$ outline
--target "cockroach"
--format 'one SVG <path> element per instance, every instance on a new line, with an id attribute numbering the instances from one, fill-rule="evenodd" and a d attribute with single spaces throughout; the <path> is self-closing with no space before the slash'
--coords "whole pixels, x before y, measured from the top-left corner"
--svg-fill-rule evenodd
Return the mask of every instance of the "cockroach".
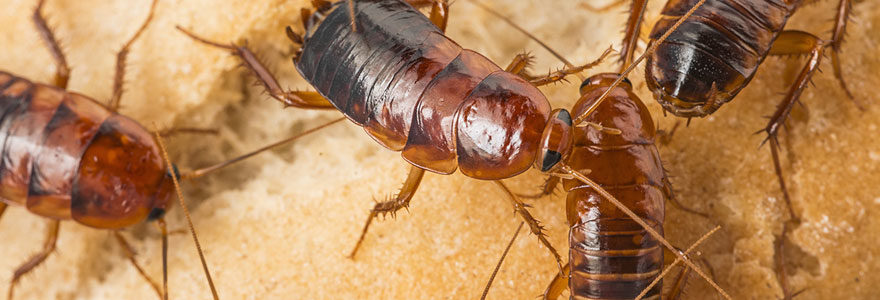
<path id="1" fill-rule="evenodd" d="M 117 55 L 117 66 L 112 100 L 106 106 L 86 96 L 65 90 L 69 75 L 66 59 L 53 33 L 45 21 L 42 11 L 44 0 L 40 0 L 32 16 L 37 28 L 57 63 L 54 85 L 36 83 L 0 70 L 0 139 L 2 143 L 0 170 L 0 214 L 10 205 L 25 207 L 30 212 L 49 219 L 43 249 L 16 269 L 10 282 L 7 298 L 12 300 L 16 283 L 40 264 L 54 251 L 62 220 L 72 220 L 85 226 L 112 231 L 130 261 L 161 298 L 167 299 L 167 232 L 163 216 L 169 207 L 173 190 L 177 185 L 177 168 L 167 160 L 163 160 L 161 141 L 155 140 L 145 128 L 133 120 L 116 112 L 121 98 L 125 62 L 128 50 L 151 21 L 157 2 L 153 1 L 145 21 Z M 155 283 L 136 262 L 133 251 L 119 230 L 146 220 L 156 221 L 162 235 L 163 263 L 163 288 Z M 218 297 L 187 210 L 178 187 L 178 193 L 214 299 Z"/>
<path id="2" fill-rule="evenodd" d="M 782 172 L 778 151 L 778 133 L 813 74 L 817 70 L 825 49 L 831 46 L 831 60 L 835 76 L 850 99 L 854 99 L 843 78 L 838 54 L 840 50 L 852 4 L 850 0 L 840 0 L 831 39 L 823 40 L 810 33 L 794 30 L 783 30 L 788 19 L 805 1 L 796 0 L 786 1 L 739 0 L 735 1 L 710 1 L 694 13 L 695 18 L 682 24 L 682 30 L 669 36 L 667 40 L 660 42 L 655 40 L 672 24 L 669 19 L 682 14 L 695 0 L 669 0 L 662 12 L 663 17 L 658 21 L 650 35 L 652 44 L 658 44 L 655 52 L 647 57 L 646 80 L 648 86 L 664 109 L 679 117 L 704 117 L 713 113 L 724 104 L 732 100 L 753 78 L 760 64 L 770 55 L 809 55 L 809 59 L 762 131 L 767 134 L 775 170 L 789 213 L 794 221 L 798 219 L 793 209 Z"/>
<path id="3" fill-rule="evenodd" d="M 662 235 L 666 201 L 673 201 L 671 187 L 661 163 L 655 142 L 656 132 L 653 121 L 646 107 L 633 91 L 629 80 L 624 79 L 586 121 L 603 126 L 573 127 L 571 115 L 563 109 L 556 109 L 550 118 L 560 127 L 567 127 L 564 132 L 570 136 L 544 136 L 545 140 L 561 140 L 566 142 L 544 144 L 563 146 L 542 151 L 557 151 L 569 167 L 576 170 L 590 170 L 589 176 L 600 186 L 612 194 L 656 231 Z M 587 184 L 574 177 L 561 180 L 567 194 L 566 213 L 570 228 L 569 237 L 569 263 L 565 267 L 564 276 L 557 274 L 544 294 L 544 299 L 557 299 L 567 286 L 573 299 L 658 299 L 661 293 L 660 275 L 664 262 L 663 249 L 657 239 L 653 237 L 639 224 L 615 206 L 607 202 Z M 620 74 L 600 73 L 584 80 L 580 88 L 582 96 L 571 110 L 577 115 L 590 107 Z M 668 298 L 673 299 L 681 293 L 687 269 L 683 269 L 675 285 L 668 291 Z M 551 177 L 543 191 L 552 191 L 559 182 L 560 177 Z"/>
<path id="4" fill-rule="evenodd" d="M 283 91 L 274 77 L 247 47 L 210 41 L 179 27 L 177 28 L 198 42 L 228 50 L 240 57 L 265 88 L 270 96 L 288 106 L 319 109 L 336 108 L 386 148 L 399 152 L 413 166 L 400 192 L 390 200 L 378 203 L 372 210 L 350 258 L 356 254 L 373 219 L 408 206 L 426 170 L 441 174 L 450 174 L 458 170 L 472 178 L 494 181 L 505 193 L 519 215 L 554 257 L 561 270 L 561 258 L 545 238 L 539 222 L 532 217 L 526 207 L 501 180 L 521 173 L 533 166 L 541 171 L 582 181 L 642 226 L 648 234 L 666 247 L 673 248 L 657 231 L 600 186 L 563 161 L 563 155 L 572 150 L 570 126 L 561 126 L 558 111 L 551 114 L 550 104 L 536 86 L 555 82 L 593 66 L 602 60 L 581 66 L 571 67 L 540 77 L 524 76 L 528 58 L 521 54 L 504 70 L 478 53 L 464 49 L 444 35 L 448 6 L 445 1 L 396 0 L 340 1 L 332 4 L 326 1 L 315 0 L 313 10 L 305 9 L 301 12 L 306 34 L 302 37 L 287 26 L 286 32 L 291 41 L 300 46 L 293 60 L 298 71 L 318 92 Z M 426 18 L 415 7 L 431 6 L 430 18 Z M 691 261 L 674 252 L 699 274 L 706 277 Z"/>
<path id="5" fill-rule="evenodd" d="M 655 25 L 650 35 L 652 44 L 656 44 L 656 51 L 648 55 L 645 72 L 647 85 L 664 109 L 679 117 L 704 117 L 713 113 L 724 104 L 732 100 L 753 78 L 760 64 L 770 55 L 809 55 L 807 61 L 766 125 L 762 130 L 767 136 L 764 142 L 768 142 L 777 179 L 792 222 L 798 223 L 799 219 L 792 206 L 780 163 L 778 133 L 813 74 L 818 68 L 825 49 L 831 48 L 831 61 L 835 76 L 844 92 L 859 107 L 842 76 L 839 55 L 852 4 L 850 0 L 839 0 L 831 40 L 824 40 L 810 33 L 794 30 L 783 30 L 789 18 L 806 1 L 796 0 L 755 0 L 709 1 L 694 13 L 694 17 L 682 24 L 680 29 L 661 42 L 656 39 L 672 25 L 672 20 L 684 13 L 697 0 L 669 0 L 662 11 L 662 17 Z M 785 280 L 781 278 L 785 297 L 790 298 Z"/>
<path id="6" fill-rule="evenodd" d="M 665 211 L 665 202 L 669 201 L 686 211 L 707 217 L 706 215 L 686 208 L 674 199 L 670 183 L 661 162 L 655 142 L 658 136 L 653 120 L 645 105 L 634 92 L 631 82 L 625 77 L 585 119 L 585 123 L 598 125 L 573 127 L 572 118 L 568 111 L 561 109 L 554 110 L 547 128 L 560 127 L 564 130 L 545 130 L 544 145 L 558 148 L 543 148 L 541 153 L 551 151 L 559 153 L 568 166 L 576 170 L 589 170 L 593 180 L 618 199 L 656 231 L 662 234 Z M 662 287 L 660 281 L 664 255 L 660 243 L 635 221 L 612 204 L 599 200 L 603 197 L 575 177 L 563 178 L 551 175 L 539 196 L 549 195 L 561 181 L 567 194 L 566 213 L 570 228 L 569 237 L 569 262 L 563 274 L 557 274 L 544 294 L 544 299 L 557 299 L 567 286 L 573 299 L 654 299 L 660 296 Z M 621 75 L 617 73 L 601 73 L 582 80 L 580 87 L 581 96 L 570 112 L 581 116 L 601 98 Z M 474 3 L 534 40 L 570 67 L 571 63 L 544 43 L 506 17 L 478 2 Z M 673 299 L 680 295 L 687 270 L 683 269 L 678 279 L 666 298 Z M 627 69 L 633 62 L 625 45 L 621 55 L 621 72 Z M 552 135 L 561 131 L 564 135 Z"/>

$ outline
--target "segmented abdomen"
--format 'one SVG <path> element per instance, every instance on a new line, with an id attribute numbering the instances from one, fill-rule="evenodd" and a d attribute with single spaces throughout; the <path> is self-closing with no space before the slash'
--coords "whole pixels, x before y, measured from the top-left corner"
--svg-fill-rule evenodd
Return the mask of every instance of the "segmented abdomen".
<path id="1" fill-rule="evenodd" d="M 730 101 L 753 77 L 758 66 L 765 58 L 771 45 L 783 28 L 794 7 L 781 0 L 708 0 L 688 19 L 650 54 L 646 66 L 646 77 L 648 85 L 665 109 L 679 116 L 704 116 L 713 112 L 724 103 Z M 652 43 L 662 35 L 699 0 L 669 0 L 662 12 L 662 18 L 656 23 L 651 34 Z"/>
<path id="2" fill-rule="evenodd" d="M 569 283 L 572 299 L 633 299 L 658 276 L 663 264 L 663 253 L 659 242 L 637 223 L 631 219 L 610 202 L 578 180 L 565 180 L 564 185 L 568 192 L 567 203 L 568 220 L 570 225 L 570 254 L 571 274 Z M 591 170 L 589 176 L 636 214 L 642 218 L 658 232 L 663 235 L 664 206 L 666 186 L 665 172 L 662 167 L 657 149 L 653 143 L 655 132 L 651 118 L 646 108 L 632 92 L 628 84 L 620 84 L 627 87 L 618 87 L 587 120 L 622 130 L 620 135 L 602 133 L 589 126 L 576 128 L 573 150 L 568 159 L 569 166 L 577 170 Z M 580 115 L 605 89 L 597 88 L 587 92 L 586 101 L 576 104 L 573 115 Z M 658 284 L 647 295 L 646 299 L 654 299 L 659 296 L 661 289 Z"/>
<path id="3" fill-rule="evenodd" d="M 33 213 L 55 219 L 74 219 L 86 225 L 113 228 L 129 225 L 148 213 L 140 204 L 151 204 L 164 173 L 164 163 L 159 159 L 152 136 L 133 120 L 110 111 L 90 98 L 43 84 L 33 83 L 0 70 L 0 184 L 0 201 L 25 206 Z M 114 221 L 99 223 L 112 210 Z"/>
<path id="4" fill-rule="evenodd" d="M 487 179 L 508 177 L 528 169 L 537 152 L 537 143 L 549 114 L 549 103 L 537 89 L 519 77 L 506 72 L 478 53 L 464 49 L 448 38 L 421 13 L 400 0 L 355 1 L 357 31 L 352 31 L 349 12 L 344 1 L 338 2 L 322 21 L 313 15 L 300 58 L 295 64 L 303 77 L 352 121 L 361 126 L 379 143 L 392 150 L 401 151 L 404 158 L 415 165 L 442 174 L 453 173 L 458 167 L 468 176 Z"/>

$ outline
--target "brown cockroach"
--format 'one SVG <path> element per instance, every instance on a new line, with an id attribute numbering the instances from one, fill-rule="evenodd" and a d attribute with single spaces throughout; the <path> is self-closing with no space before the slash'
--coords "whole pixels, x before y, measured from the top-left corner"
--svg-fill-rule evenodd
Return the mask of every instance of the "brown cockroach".
<path id="1" fill-rule="evenodd" d="M 502 69 L 478 53 L 464 49 L 444 35 L 448 6 L 443 0 L 376 0 L 327 2 L 313 0 L 314 11 L 304 9 L 302 15 L 306 34 L 300 37 L 289 26 L 286 33 L 292 41 L 301 46 L 293 60 L 300 74 L 316 88 L 317 92 L 285 91 L 252 52 L 243 46 L 222 44 L 210 41 L 178 27 L 183 32 L 201 43 L 228 50 L 240 57 L 273 97 L 288 106 L 319 109 L 336 108 L 386 148 L 400 152 L 412 167 L 401 191 L 392 199 L 377 204 L 371 211 L 360 238 L 350 256 L 354 257 L 373 219 L 381 214 L 393 213 L 408 206 L 426 170 L 441 174 L 450 174 L 459 169 L 469 177 L 494 181 L 507 195 L 518 214 L 553 255 L 562 270 L 561 259 L 544 236 L 540 224 L 531 216 L 526 207 L 500 180 L 514 176 L 533 166 L 545 172 L 579 180 L 610 201 L 645 230 L 649 235 L 667 248 L 674 249 L 655 229 L 600 186 L 563 161 L 563 156 L 572 149 L 570 126 L 560 126 L 559 111 L 551 113 L 550 104 L 536 86 L 561 80 L 567 75 L 577 73 L 599 62 L 568 68 L 540 77 L 527 76 L 524 71 L 528 61 L 525 55 L 518 56 L 506 69 Z M 673 252 L 699 274 L 706 277 L 695 265 L 678 252 Z M 431 5 L 430 20 L 414 8 Z"/>
<path id="2" fill-rule="evenodd" d="M 809 59 L 762 131 L 768 134 L 765 142 L 769 141 L 774 167 L 789 213 L 794 221 L 799 219 L 793 210 L 782 172 L 778 151 L 778 133 L 813 74 L 818 68 L 825 49 L 831 47 L 832 67 L 840 85 L 850 99 L 854 99 L 843 78 L 838 54 L 840 50 L 852 4 L 850 0 L 840 0 L 835 18 L 835 23 L 830 40 L 823 40 L 807 32 L 792 30 L 783 30 L 789 18 L 805 1 L 797 0 L 756 0 L 710 1 L 694 13 L 695 18 L 682 24 L 682 31 L 689 34 L 674 33 L 661 43 L 655 40 L 673 23 L 668 20 L 681 14 L 696 1 L 690 0 L 669 0 L 662 12 L 663 17 L 655 25 L 651 34 L 652 44 L 658 44 L 654 53 L 647 57 L 646 80 L 648 86 L 664 109 L 679 117 L 704 117 L 714 112 L 722 105 L 732 100 L 753 78 L 760 64 L 770 55 L 809 55 Z"/>
<path id="3" fill-rule="evenodd" d="M 569 264 L 565 266 L 565 277 L 557 274 L 544 294 L 544 299 L 557 299 L 567 286 L 573 299 L 659 299 L 662 287 L 660 283 L 664 255 L 660 243 L 635 221 L 615 206 L 605 201 L 599 201 L 603 197 L 577 178 L 566 178 L 561 181 L 567 194 L 566 213 L 570 228 L 569 237 Z M 604 127 L 591 126 L 573 127 L 571 117 L 566 110 L 554 110 L 555 126 L 568 127 L 564 132 L 570 135 L 554 137 L 572 144 L 556 149 L 548 149 L 544 151 L 560 151 L 567 165 L 576 170 L 591 170 L 589 176 L 662 235 L 665 211 L 664 204 L 668 200 L 681 207 L 672 197 L 671 187 L 661 163 L 655 142 L 657 132 L 648 110 L 635 94 L 628 80 L 624 80 L 590 116 L 587 121 Z M 571 111 L 577 115 L 592 105 L 620 74 L 614 73 L 600 73 L 584 80 L 580 89 L 582 96 Z M 678 279 L 665 298 L 674 299 L 681 293 L 687 270 L 683 269 Z M 551 177 L 543 191 L 553 191 L 561 177 Z"/>
<path id="4" fill-rule="evenodd" d="M 0 215 L 10 205 L 25 207 L 30 212 L 49 219 L 43 249 L 15 270 L 8 289 L 7 298 L 12 300 L 16 283 L 26 274 L 42 263 L 54 251 L 62 220 L 72 220 L 85 226 L 112 231 L 130 261 L 161 298 L 167 299 L 167 232 L 163 216 L 169 207 L 178 176 L 176 167 L 163 157 L 164 151 L 159 140 L 155 140 L 149 131 L 135 121 L 116 112 L 122 95 L 122 86 L 126 56 L 130 47 L 151 21 L 157 2 L 153 0 L 146 20 L 117 55 L 117 66 L 112 98 L 106 106 L 86 96 L 65 90 L 69 76 L 69 69 L 64 55 L 42 14 L 44 0 L 40 0 L 33 14 L 34 23 L 55 60 L 56 70 L 54 85 L 35 83 L 0 70 L 0 139 L 2 143 L 0 170 Z M 162 235 L 163 263 L 163 288 L 155 283 L 136 262 L 133 251 L 119 230 L 146 220 L 156 221 Z M 210 287 L 214 298 L 218 298 L 191 221 L 178 188 L 178 193 Z"/>
<path id="5" fill-rule="evenodd" d="M 650 45 L 657 50 L 648 55 L 645 72 L 647 85 L 664 109 L 679 117 L 705 117 L 733 99 L 754 77 L 759 66 L 769 55 L 808 55 L 808 60 L 761 132 L 766 132 L 775 172 L 791 221 L 798 224 L 799 219 L 792 206 L 780 163 L 778 133 L 820 62 L 825 50 L 831 48 L 831 61 L 835 77 L 848 97 L 855 101 L 842 76 L 839 55 L 852 4 L 850 0 L 839 0 L 831 40 L 823 40 L 810 33 L 794 30 L 783 30 L 790 16 L 807 1 L 797 0 L 755 0 L 709 1 L 694 12 L 694 17 L 683 23 L 680 30 L 674 32 L 662 41 L 658 38 L 671 27 L 674 21 L 688 10 L 698 0 L 671 0 L 666 3 L 660 20 L 655 24 L 650 36 Z M 632 50 L 647 0 L 634 0 L 624 40 L 624 61 L 631 60 Z M 785 298 L 791 298 L 785 273 L 780 270 L 779 275 Z M 787 230 L 783 230 L 783 240 Z"/>
<path id="6" fill-rule="evenodd" d="M 558 149 L 544 149 L 541 151 L 558 151 L 569 166 L 577 170 L 591 170 L 590 177 L 660 233 L 664 230 L 665 202 L 670 201 L 681 210 L 707 217 L 705 214 L 688 209 L 676 201 L 672 194 L 672 189 L 655 144 L 658 136 L 652 118 L 645 105 L 633 91 L 633 85 L 624 77 L 622 83 L 618 84 L 584 121 L 602 126 L 584 126 L 573 128 L 571 115 L 565 110 L 557 109 L 551 115 L 552 125 L 568 128 L 561 131 L 572 136 L 556 136 L 563 141 L 570 141 L 570 145 L 564 144 Z M 602 196 L 574 177 L 562 180 L 567 196 L 566 213 L 570 228 L 569 239 L 569 263 L 565 268 L 564 276 L 557 274 L 544 294 L 544 299 L 557 299 L 567 286 L 573 299 L 656 299 L 660 297 L 662 287 L 660 283 L 663 260 L 663 250 L 657 240 L 649 235 L 639 224 L 616 207 L 604 201 L 598 201 Z M 581 115 L 603 95 L 621 74 L 615 73 L 601 73 L 582 80 L 580 88 L 581 96 L 571 111 L 576 115 Z M 570 67 L 571 63 L 544 43 L 506 17 L 474 0 L 475 4 L 501 19 L 539 44 Z M 666 298 L 675 299 L 681 294 L 687 270 L 683 269 L 677 281 L 669 291 Z M 550 176 L 541 192 L 533 197 L 549 195 L 560 182 L 560 177 Z M 625 70 L 633 63 L 624 41 L 621 70 Z M 693 245 L 698 244 L 714 230 Z"/>

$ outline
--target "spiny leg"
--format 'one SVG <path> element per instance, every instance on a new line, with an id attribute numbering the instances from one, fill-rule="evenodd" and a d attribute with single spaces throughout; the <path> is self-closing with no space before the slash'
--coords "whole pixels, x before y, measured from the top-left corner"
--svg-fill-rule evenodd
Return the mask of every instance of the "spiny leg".
<path id="1" fill-rule="evenodd" d="M 835 18 L 834 28 L 832 31 L 831 46 L 833 51 L 831 53 L 831 61 L 835 77 L 837 78 L 842 88 L 850 99 L 853 101 L 858 108 L 864 110 L 864 108 L 859 101 L 857 101 L 848 87 L 842 75 L 842 71 L 839 56 L 843 42 L 844 36 L 846 32 L 846 26 L 850 16 L 852 8 L 852 0 L 840 0 Z"/>
<path id="2" fill-rule="evenodd" d="M 630 10 L 630 14 L 624 31 L 625 35 L 621 43 L 620 59 L 621 65 L 620 72 L 624 71 L 632 64 L 635 50 L 639 38 L 639 34 L 644 13 L 646 9 L 647 0 L 633 0 Z"/>
<path id="3" fill-rule="evenodd" d="M 53 32 L 49 27 L 42 13 L 42 10 L 45 0 L 40 0 L 33 14 L 32 18 L 43 41 L 49 49 L 55 61 L 56 69 L 54 85 L 62 89 L 66 89 L 70 74 L 70 70 L 65 56 L 58 41 Z"/>
<path id="4" fill-rule="evenodd" d="M 793 210 L 782 171 L 778 153 L 779 148 L 777 139 L 779 130 L 784 124 L 794 105 L 798 100 L 803 90 L 807 86 L 814 71 L 818 68 L 824 48 L 827 44 L 814 35 L 800 31 L 783 31 L 772 45 L 770 55 L 798 55 L 810 53 L 809 59 L 781 102 L 763 130 L 768 134 L 766 141 L 770 141 L 770 147 L 778 180 L 783 192 L 783 196 L 792 219 L 797 220 L 797 216 Z"/>
<path id="5" fill-rule="evenodd" d="M 226 45 L 208 40 L 198 36 L 191 32 L 186 30 L 179 26 L 176 26 L 177 29 L 196 41 L 206 45 L 228 50 L 243 61 L 245 67 L 252 72 L 271 97 L 281 102 L 286 106 L 308 109 L 332 109 L 335 107 L 331 103 L 317 92 L 309 91 L 287 91 L 283 90 L 275 77 L 256 56 L 253 52 L 246 47 L 233 44 Z M 303 40 L 288 27 L 287 29 L 288 35 L 292 40 L 296 38 Z"/>
<path id="6" fill-rule="evenodd" d="M 562 80 L 564 80 L 566 76 L 574 74 L 578 74 L 586 70 L 596 66 L 600 64 L 604 59 L 614 51 L 611 47 L 608 47 L 599 58 L 589 63 L 579 66 L 570 66 L 558 71 L 551 72 L 544 76 L 535 78 L 530 81 L 534 86 L 540 86 L 556 82 Z"/>
<path id="7" fill-rule="evenodd" d="M 124 45 L 117 54 L 116 63 L 116 68 L 114 78 L 113 89 L 111 98 L 108 103 L 108 108 L 112 111 L 116 112 L 119 108 L 121 99 L 124 89 L 124 82 L 126 63 L 128 53 L 131 46 L 143 32 L 151 21 L 153 17 L 158 0 L 153 0 L 147 17 L 146 19 L 135 33 Z"/>
<path id="8" fill-rule="evenodd" d="M 55 249 L 60 227 L 60 220 L 50 220 L 47 226 L 46 231 L 45 239 L 42 250 L 30 258 L 16 269 L 10 283 L 7 296 L 7 300 L 12 300 L 14 295 L 14 289 L 15 285 L 20 279 L 24 275 L 31 271 L 38 266 L 43 263 L 46 259 Z"/>
<path id="9" fill-rule="evenodd" d="M 161 299 L 163 298 L 163 293 L 159 286 L 145 271 L 138 263 L 135 258 L 136 254 L 134 249 L 127 241 L 122 235 L 119 231 L 113 231 L 114 236 L 119 244 L 122 248 L 126 256 L 138 272 L 150 285 Z"/>
<path id="10" fill-rule="evenodd" d="M 553 256 L 557 263 L 560 273 L 563 271 L 562 262 L 561 258 L 557 251 L 546 238 L 546 235 L 543 231 L 543 227 L 538 220 L 533 217 L 527 209 L 528 205 L 520 201 L 512 191 L 500 180 L 493 181 L 506 193 L 513 206 L 516 213 L 520 215 L 524 222 L 528 224 L 531 231 L 550 252 Z"/>
<path id="11" fill-rule="evenodd" d="M 0 202 L 0 216 L 1 218 L 3 214 L 8 206 L 6 203 Z"/>
<path id="12" fill-rule="evenodd" d="M 795 214 L 783 175 L 779 154 L 778 132 L 785 122 L 803 90 L 809 82 L 813 72 L 818 68 L 824 49 L 828 44 L 812 34 L 799 31 L 783 31 L 771 47 L 770 55 L 798 55 L 809 53 L 810 57 L 798 76 L 779 105 L 764 130 L 768 135 L 765 141 L 769 141 L 775 172 L 792 222 L 799 223 L 799 217 Z M 781 272 L 778 276 L 785 299 L 790 299 L 789 283 L 785 274 Z M 780 244 L 778 251 L 783 251 L 783 245 Z M 784 265 L 784 260 L 779 263 Z M 779 271 L 784 271 L 782 267 Z"/>
<path id="13" fill-rule="evenodd" d="M 390 199 L 382 202 L 376 203 L 369 216 L 363 228 L 360 236 L 354 248 L 350 253 L 348 257 L 353 259 L 362 243 L 373 220 L 379 215 L 383 216 L 390 213 L 393 217 L 397 211 L 403 208 L 407 208 L 419 185 L 423 177 L 425 170 L 412 165 L 406 180 L 397 195 Z"/>
<path id="14" fill-rule="evenodd" d="M 530 67 L 535 57 L 527 53 L 521 53 L 516 55 L 512 61 L 508 65 L 504 71 L 517 75 L 526 80 L 530 80 L 533 78 L 527 73 L 527 69 Z"/>

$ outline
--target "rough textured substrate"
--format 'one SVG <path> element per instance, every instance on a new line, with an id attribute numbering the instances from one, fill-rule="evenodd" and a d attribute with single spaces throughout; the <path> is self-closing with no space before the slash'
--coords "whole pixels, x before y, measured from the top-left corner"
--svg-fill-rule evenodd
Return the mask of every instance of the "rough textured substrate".
<path id="1" fill-rule="evenodd" d="M 345 259 L 374 200 L 396 191 L 408 168 L 396 153 L 381 148 L 354 125 L 344 124 L 205 178 L 183 185 L 217 286 L 224 299 L 337 299 L 341 298 L 398 299 L 477 298 L 518 221 L 496 186 L 457 175 L 427 175 L 408 213 L 375 225 L 356 260 Z M 876 44 L 880 9 L 875 1 L 856 3 L 842 62 L 852 90 L 867 109 L 859 112 L 838 87 L 827 62 L 801 99 L 807 108 L 797 107 L 784 138 L 784 165 L 797 211 L 804 221 L 787 240 L 790 276 L 795 290 L 806 289 L 797 299 L 863 299 L 877 295 L 880 285 L 876 234 L 880 228 L 874 211 L 880 204 L 880 142 L 873 138 L 880 133 Z M 194 43 L 172 28 L 177 23 L 218 41 L 251 42 L 289 87 L 306 88 L 288 60 L 293 49 L 282 34 L 285 25 L 299 26 L 299 10 L 304 1 L 271 1 L 223 3 L 200 1 L 161 1 L 155 21 L 132 50 L 122 112 L 149 126 L 199 126 L 220 128 L 220 136 L 182 136 L 168 140 L 175 160 L 185 169 L 209 164 L 331 120 L 339 113 L 283 109 L 260 92 L 227 53 Z M 785 86 L 801 67 L 793 60 L 771 58 L 763 65 L 756 79 L 739 97 L 710 118 L 696 119 L 661 150 L 682 203 L 711 214 L 711 221 L 667 208 L 666 233 L 673 243 L 685 247 L 717 223 L 724 228 L 701 248 L 719 283 L 737 299 L 775 299 L 781 296 L 774 271 L 774 244 L 785 216 L 767 148 L 757 148 L 764 136 L 753 135 L 770 115 Z M 59 250 L 17 287 L 18 299 L 153 299 L 157 297 L 126 261 L 110 234 L 67 222 L 62 227 Z M 49 1 L 46 8 L 73 68 L 70 89 L 101 99 L 110 98 L 114 53 L 144 18 L 147 1 Z M 500 9 L 577 63 L 591 60 L 619 38 L 623 16 L 616 12 L 593 14 L 571 3 L 524 2 Z M 504 66 L 518 51 L 529 50 L 539 57 L 535 70 L 542 72 L 561 65 L 518 33 L 464 1 L 457 1 L 452 9 L 449 34 L 463 46 L 475 49 Z M 29 19 L 35 1 L 6 0 L 0 8 L 0 68 L 40 81 L 50 81 L 54 67 Z M 526 234 L 516 242 L 489 296 L 494 299 L 530 299 L 540 294 L 556 270 L 552 259 L 534 237 Z M 10 208 L 0 221 L 3 244 L 0 257 L 0 282 L 7 282 L 14 268 L 40 247 L 44 222 L 20 208 Z M 183 234 L 171 237 L 170 286 L 171 299 L 204 299 L 210 297 L 191 239 Z M 561 250 L 568 246 L 562 195 L 533 201 L 533 213 L 547 225 L 551 241 Z M 160 250 L 156 228 L 148 223 L 127 231 L 151 277 L 161 278 Z M 788 26 L 828 36 L 833 0 L 804 8 Z M 555 106 L 569 107 L 576 98 L 575 83 L 543 88 Z M 677 121 L 663 115 L 645 87 L 640 69 L 632 78 L 663 129 Z M 535 171 L 507 181 L 519 191 L 530 191 L 543 180 Z M 701 280 L 694 278 L 687 290 L 687 298 L 700 299 L 717 295 Z M 172 227 L 185 227 L 179 207 L 169 215 Z M 656 0 L 647 16 L 654 20 L 662 3 Z M 616 70 L 610 62 L 599 69 Z"/>

